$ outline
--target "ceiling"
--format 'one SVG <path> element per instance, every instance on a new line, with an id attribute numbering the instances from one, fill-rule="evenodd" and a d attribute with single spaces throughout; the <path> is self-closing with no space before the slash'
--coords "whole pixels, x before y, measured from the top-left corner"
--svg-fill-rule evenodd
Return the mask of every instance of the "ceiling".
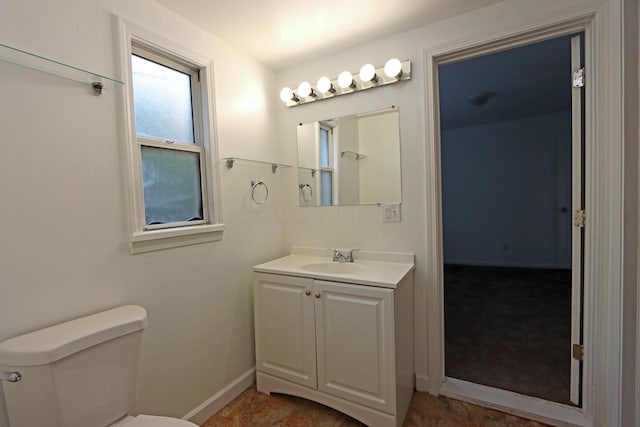
<path id="1" fill-rule="evenodd" d="M 155 0 L 159 3 L 174 11 L 210 33 L 232 44 L 252 57 L 276 70 L 283 69 L 296 63 L 350 48 L 430 23 L 496 3 L 502 0 L 321 0 Z"/>
<path id="2" fill-rule="evenodd" d="M 155 0 L 217 37 L 222 39 L 275 70 L 280 70 L 299 63 L 340 51 L 492 4 L 502 0 L 295 0 Z M 441 66 L 439 70 L 441 128 L 448 129 L 550 113 L 568 109 L 571 105 L 570 76 L 570 42 L 568 36 L 506 51 Z M 467 98 L 483 92 L 492 92 L 493 96 L 482 106 L 471 105 Z"/>
<path id="3" fill-rule="evenodd" d="M 440 65 L 438 70 L 441 128 L 446 129 L 462 127 L 552 113 L 571 109 L 571 36 L 566 36 L 505 51 L 478 57 L 455 63 Z M 478 106 L 473 105 L 467 100 L 471 96 L 489 91 L 494 94 L 484 105 Z"/>

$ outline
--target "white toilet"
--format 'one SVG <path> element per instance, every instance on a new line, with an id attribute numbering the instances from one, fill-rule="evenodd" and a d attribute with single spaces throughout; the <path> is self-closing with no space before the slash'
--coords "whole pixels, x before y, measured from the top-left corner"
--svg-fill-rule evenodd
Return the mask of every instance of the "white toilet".
<path id="1" fill-rule="evenodd" d="M 141 335 L 148 322 L 145 309 L 139 306 L 130 305 L 120 307 L 46 328 L 13 338 L 0 343 L 0 375 L 11 427 L 103 427 L 107 426 L 130 427 L 193 427 L 197 425 L 181 419 L 144 415 L 128 416 L 136 395 L 138 353 Z"/>

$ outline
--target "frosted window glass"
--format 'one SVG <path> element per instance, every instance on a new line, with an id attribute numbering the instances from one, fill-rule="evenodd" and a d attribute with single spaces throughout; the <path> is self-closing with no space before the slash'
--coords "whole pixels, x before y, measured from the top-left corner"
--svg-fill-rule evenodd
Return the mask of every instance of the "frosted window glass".
<path id="1" fill-rule="evenodd" d="M 329 139 L 329 130 L 322 128 L 320 128 L 319 149 L 319 157 L 320 167 L 330 167 Z"/>
<path id="2" fill-rule="evenodd" d="M 136 131 L 137 135 L 151 136 L 167 140 L 190 143 L 194 143 L 193 118 L 191 88 L 191 76 L 187 74 L 132 54 L 132 69 Z"/>
<path id="3" fill-rule="evenodd" d="M 326 206 L 332 206 L 332 172 L 328 171 L 320 171 L 320 181 L 321 197 L 321 205 Z"/>
<path id="4" fill-rule="evenodd" d="M 203 219 L 203 208 L 200 177 L 200 153 L 194 152 L 180 151 L 146 146 L 142 146 L 142 169 L 146 225 L 198 220 Z"/>

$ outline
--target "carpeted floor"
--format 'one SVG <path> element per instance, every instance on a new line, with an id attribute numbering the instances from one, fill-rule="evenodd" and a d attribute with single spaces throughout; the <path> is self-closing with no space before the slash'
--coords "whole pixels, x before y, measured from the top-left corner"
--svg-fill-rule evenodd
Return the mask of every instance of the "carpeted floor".
<path id="1" fill-rule="evenodd" d="M 533 269 L 445 265 L 445 372 L 446 376 L 562 403 L 569 404 L 570 376 L 571 286 L 571 270 Z"/>
<path id="2" fill-rule="evenodd" d="M 254 386 L 245 391 L 233 401 L 204 423 L 201 427 L 363 427 L 363 424 L 339 412 L 325 406 L 297 397 L 274 394 L 270 396 L 257 392 Z M 432 396 L 426 393 L 415 392 L 404 423 L 404 427 L 544 427 L 545 425 L 508 414 L 448 398 Z"/>

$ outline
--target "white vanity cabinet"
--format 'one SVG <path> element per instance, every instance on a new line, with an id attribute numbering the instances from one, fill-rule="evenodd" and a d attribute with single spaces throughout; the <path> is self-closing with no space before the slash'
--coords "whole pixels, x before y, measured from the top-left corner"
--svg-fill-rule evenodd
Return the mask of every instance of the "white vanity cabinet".
<path id="1" fill-rule="evenodd" d="M 269 374 L 294 383 L 313 388 L 317 387 L 316 362 L 316 346 L 313 283 L 313 279 L 292 277 L 261 273 L 256 273 L 254 284 L 254 303 L 256 362 L 257 371 Z"/>
<path id="2" fill-rule="evenodd" d="M 257 389 L 268 394 L 272 392 L 291 394 L 316 401 L 341 411 L 371 426 L 398 426 L 402 425 L 414 388 L 413 349 L 413 291 L 412 274 L 408 273 L 395 287 L 347 283 L 341 278 L 331 280 L 256 272 L 254 283 L 254 302 L 256 346 Z"/>

